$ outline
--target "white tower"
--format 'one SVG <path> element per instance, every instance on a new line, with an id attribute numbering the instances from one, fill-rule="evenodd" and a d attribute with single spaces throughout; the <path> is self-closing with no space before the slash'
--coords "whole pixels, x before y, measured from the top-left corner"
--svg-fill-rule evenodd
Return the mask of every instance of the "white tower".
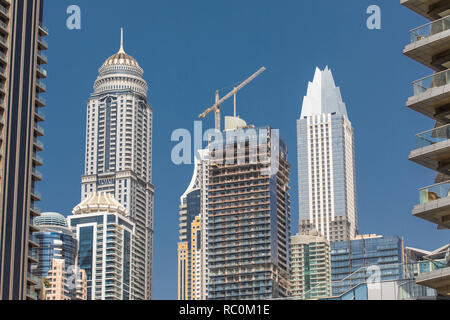
<path id="1" fill-rule="evenodd" d="M 307 94 L 304 98 L 301 116 L 297 123 L 299 194 L 300 232 L 310 229 L 316 230 L 330 241 L 341 241 L 355 238 L 357 231 L 354 149 L 354 135 L 352 125 L 348 118 L 346 107 L 342 99 L 340 90 L 335 84 L 331 71 L 327 67 L 322 71 L 317 69 L 312 83 L 309 83 Z"/>
<path id="2" fill-rule="evenodd" d="M 154 188 L 152 184 L 152 127 L 153 111 L 148 102 L 147 96 L 148 86 L 143 77 L 143 70 L 134 58 L 125 53 L 123 46 L 123 29 L 119 52 L 107 59 L 99 71 L 99 75 L 94 85 L 94 92 L 88 101 L 87 108 L 87 123 L 85 169 L 85 174 L 82 178 L 82 201 L 92 192 L 106 192 L 112 194 L 126 209 L 127 215 L 135 224 L 135 240 L 133 244 L 132 297 L 148 300 L 152 298 L 153 268 L 153 228 Z"/>

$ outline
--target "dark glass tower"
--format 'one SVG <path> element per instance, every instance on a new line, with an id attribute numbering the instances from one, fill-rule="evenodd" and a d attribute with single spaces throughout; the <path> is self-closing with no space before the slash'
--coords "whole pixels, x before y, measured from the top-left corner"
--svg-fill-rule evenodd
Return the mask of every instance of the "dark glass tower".
<path id="1" fill-rule="evenodd" d="M 43 129 L 37 124 L 44 120 L 40 111 L 44 104 L 41 94 L 47 90 L 41 79 L 46 77 L 46 71 L 40 66 L 46 63 L 46 57 L 41 52 L 47 49 L 47 42 L 41 38 L 47 35 L 47 31 L 42 27 L 43 7 L 43 0 L 0 0 L 0 299 L 9 300 L 38 299 L 35 288 L 39 283 L 31 274 L 31 264 L 39 262 L 30 254 L 37 244 L 32 241 L 32 233 L 37 230 L 32 225 L 32 218 L 39 215 L 35 202 L 42 200 L 35 187 L 36 182 L 42 180 L 42 176 L 35 168 L 43 163 L 37 153 L 43 150 L 43 145 L 36 139 L 44 134 Z"/>

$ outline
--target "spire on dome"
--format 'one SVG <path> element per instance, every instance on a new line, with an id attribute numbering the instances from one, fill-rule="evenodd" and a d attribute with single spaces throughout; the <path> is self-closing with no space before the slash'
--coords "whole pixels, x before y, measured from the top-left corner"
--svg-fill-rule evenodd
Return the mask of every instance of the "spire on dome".
<path id="1" fill-rule="evenodd" d="M 125 53 L 123 46 L 123 26 L 121 29 L 121 41 L 119 53 Z"/>

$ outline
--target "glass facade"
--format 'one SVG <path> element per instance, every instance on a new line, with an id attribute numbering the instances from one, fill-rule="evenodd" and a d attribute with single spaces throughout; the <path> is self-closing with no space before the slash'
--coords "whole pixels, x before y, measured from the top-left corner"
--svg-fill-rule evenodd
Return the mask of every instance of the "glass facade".
<path id="1" fill-rule="evenodd" d="M 332 292 L 333 296 L 338 296 L 354 287 L 360 283 L 365 282 L 377 272 L 381 281 L 394 280 L 398 280 L 403 278 L 404 274 L 402 265 L 403 261 L 403 240 L 395 235 L 388 237 L 375 237 L 339 242 L 333 242 L 331 245 L 331 262 L 332 284 Z M 373 265 L 377 269 L 370 269 Z"/>
<path id="2" fill-rule="evenodd" d="M 69 224 L 73 232 L 78 235 L 79 243 L 79 253 L 78 253 L 80 268 L 86 270 L 87 282 L 87 300 L 132 300 L 136 299 L 132 292 L 132 284 L 134 280 L 132 276 L 132 246 L 134 227 L 132 223 L 126 218 L 116 213 L 106 212 L 92 214 L 80 214 L 69 217 Z"/>
<path id="3" fill-rule="evenodd" d="M 34 249 L 33 253 L 39 262 L 32 265 L 32 275 L 39 278 L 48 278 L 48 273 L 52 267 L 52 259 L 58 259 L 65 260 L 66 273 L 71 266 L 76 267 L 77 244 L 77 240 L 67 227 L 66 219 L 61 215 L 50 213 L 43 213 L 41 217 L 36 218 L 34 221 L 34 225 L 40 229 L 39 232 L 33 233 L 33 242 L 37 243 L 39 247 Z M 75 299 L 75 291 L 69 289 L 68 298 Z"/>

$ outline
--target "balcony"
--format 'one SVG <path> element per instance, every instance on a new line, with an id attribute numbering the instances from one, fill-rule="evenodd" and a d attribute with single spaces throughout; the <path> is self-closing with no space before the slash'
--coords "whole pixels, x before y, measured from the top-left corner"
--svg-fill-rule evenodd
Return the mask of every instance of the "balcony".
<path id="1" fill-rule="evenodd" d="M 40 64 L 47 64 L 48 59 L 46 55 L 41 51 L 43 50 L 38 50 L 38 59 Z"/>
<path id="2" fill-rule="evenodd" d="M 416 283 L 419 285 L 425 286 L 436 290 L 439 295 L 450 297 L 450 266 L 443 266 L 436 270 L 426 273 L 420 274 L 416 280 Z"/>
<path id="3" fill-rule="evenodd" d="M 36 166 L 42 166 L 43 164 L 43 160 L 41 156 L 40 158 L 40 156 L 35 153 L 37 152 L 33 152 L 33 156 L 32 157 L 33 161 Z"/>
<path id="4" fill-rule="evenodd" d="M 39 25 L 39 30 L 41 35 L 46 36 L 48 36 L 49 32 L 48 28 L 41 23 Z"/>
<path id="5" fill-rule="evenodd" d="M 48 42 L 42 37 L 44 36 L 38 36 L 38 44 L 40 49 L 47 50 L 48 48 Z"/>
<path id="6" fill-rule="evenodd" d="M 27 290 L 27 298 L 30 300 L 38 300 L 39 298 L 37 294 L 34 290 L 28 289 Z"/>
<path id="7" fill-rule="evenodd" d="M 34 139 L 33 144 L 34 142 L 35 149 L 40 150 L 38 151 L 42 151 L 44 150 L 44 146 L 43 143 L 36 139 Z"/>
<path id="8" fill-rule="evenodd" d="M 42 78 L 46 78 L 47 76 L 47 70 L 46 70 L 42 67 L 38 66 L 40 67 L 37 67 L 37 71 L 38 77 Z"/>
<path id="9" fill-rule="evenodd" d="M 32 218 L 35 217 L 36 217 L 40 216 L 40 212 L 41 212 L 40 208 L 36 207 L 38 206 L 32 205 L 31 208 L 31 214 Z"/>
<path id="10" fill-rule="evenodd" d="M 401 0 L 401 4 L 406 7 L 420 15 L 430 20 L 440 19 L 443 15 L 449 8 L 439 0 Z"/>
<path id="11" fill-rule="evenodd" d="M 34 285 L 38 285 L 40 283 L 40 279 L 32 274 L 30 273 L 28 273 L 27 277 L 27 281 L 30 283 Z"/>
<path id="12" fill-rule="evenodd" d="M 438 225 L 439 229 L 450 229 L 450 181 L 427 187 L 419 190 L 420 198 L 420 204 L 414 207 L 413 211 L 413 215 Z"/>
<path id="13" fill-rule="evenodd" d="M 45 132 L 44 128 L 37 124 L 34 124 L 34 129 L 37 136 L 44 136 Z"/>
<path id="14" fill-rule="evenodd" d="M 42 181 L 43 180 L 43 176 L 41 172 L 40 173 L 37 169 L 33 168 L 32 172 L 32 176 L 34 180 L 38 181 Z"/>
<path id="15" fill-rule="evenodd" d="M 450 125 L 439 127 L 417 135 L 416 138 L 417 148 L 410 153 L 409 160 L 415 162 L 432 170 L 450 175 Z"/>
<path id="16" fill-rule="evenodd" d="M 8 19 L 9 19 L 9 11 L 4 5 L 0 4 L 0 15 L 5 18 Z"/>
<path id="17" fill-rule="evenodd" d="M 37 94 L 36 97 L 37 106 L 42 107 L 44 107 L 46 103 L 46 101 L 44 97 L 40 94 Z"/>
<path id="18" fill-rule="evenodd" d="M 45 82 L 44 84 L 41 80 L 37 80 L 36 83 L 38 92 L 46 92 L 46 87 Z"/>
<path id="19" fill-rule="evenodd" d="M 433 119 L 446 123 L 450 123 L 450 70 L 446 70 L 418 80 L 413 83 L 413 96 L 408 99 L 406 106 Z"/>
<path id="20" fill-rule="evenodd" d="M 32 190 L 31 192 L 31 196 L 33 201 L 41 201 L 42 199 L 42 197 L 40 193 L 35 190 Z"/>
<path id="21" fill-rule="evenodd" d="M 42 110 L 42 109 L 38 107 L 38 108 L 35 109 L 35 114 L 36 120 L 37 122 L 41 122 L 45 121 L 45 114 Z"/>
<path id="22" fill-rule="evenodd" d="M 410 31 L 411 43 L 405 47 L 404 52 L 405 55 L 430 68 L 436 71 L 441 71 L 447 69 L 450 65 L 450 16 L 434 21 Z"/>

